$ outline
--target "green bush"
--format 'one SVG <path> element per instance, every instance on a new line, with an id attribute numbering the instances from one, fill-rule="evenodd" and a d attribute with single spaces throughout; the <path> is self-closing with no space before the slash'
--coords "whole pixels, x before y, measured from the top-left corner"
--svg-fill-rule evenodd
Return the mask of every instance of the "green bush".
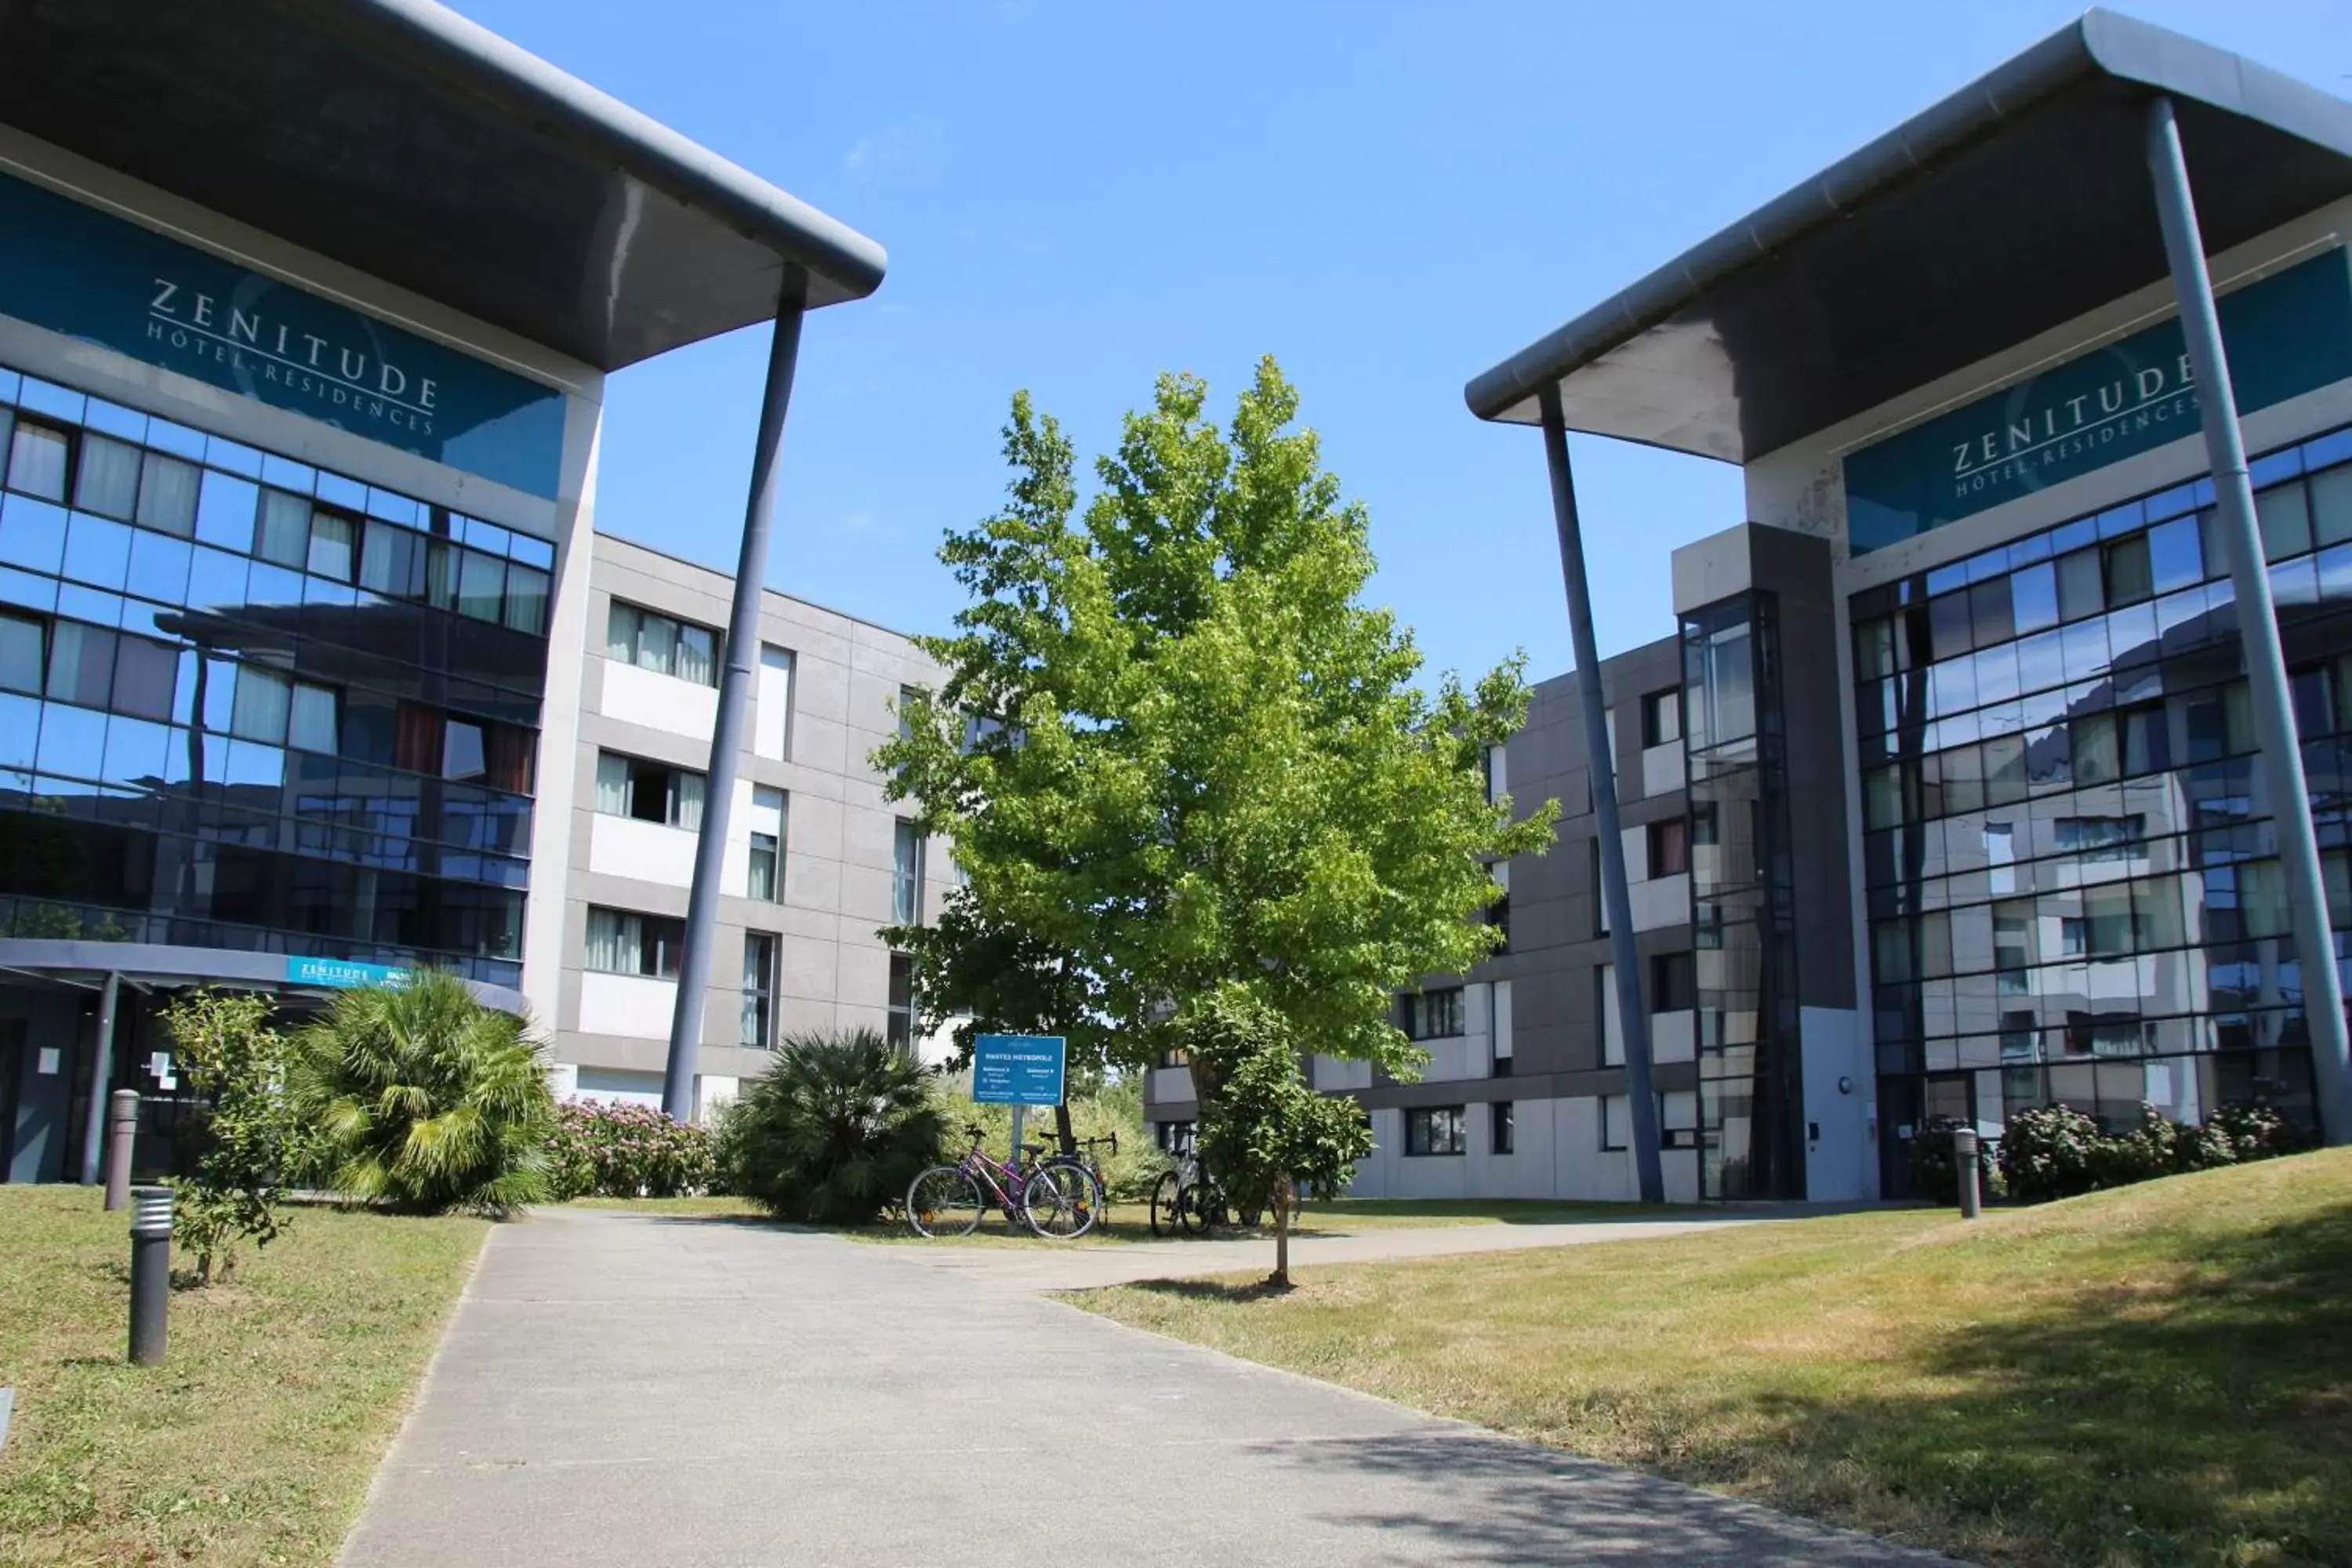
<path id="1" fill-rule="evenodd" d="M 272 1005 L 258 994 L 201 989 L 173 1003 L 163 1014 L 181 1071 L 205 1108 L 193 1173 L 174 1186 L 173 1231 L 180 1246 L 194 1257 L 199 1283 L 227 1282 L 235 1275 L 236 1244 L 249 1239 L 258 1251 L 286 1228 L 279 1208 L 288 1171 L 299 1163 L 299 1133 L 280 1089 L 287 1051 L 286 1038 L 271 1026 Z"/>
<path id="2" fill-rule="evenodd" d="M 2151 1104 L 2143 1104 L 2141 1124 L 2125 1132 L 2108 1135 L 2090 1116 L 2063 1105 L 2028 1109 L 2011 1115 L 2000 1149 L 2000 1163 L 2011 1196 L 2024 1202 L 2038 1202 L 2295 1152 L 2305 1142 L 2299 1131 L 2273 1111 L 2258 1107 L 2235 1107 L 2216 1110 L 2201 1126 L 2173 1121 Z"/>
<path id="3" fill-rule="evenodd" d="M 711 1128 L 674 1121 L 659 1110 L 643 1106 L 567 1103 L 557 1107 L 548 1148 L 551 1196 L 562 1200 L 583 1197 L 667 1197 L 701 1194 L 715 1190 L 718 1151 Z"/>
<path id="4" fill-rule="evenodd" d="M 869 1225 L 901 1201 L 917 1173 L 940 1160 L 950 1123 L 932 1073 L 891 1047 L 871 1029 L 842 1035 L 800 1034 L 788 1037 L 774 1049 L 771 1069 L 749 1083 L 721 1114 L 718 1131 L 720 1168 L 732 1191 L 754 1199 L 781 1218 L 822 1225 Z"/>
<path id="5" fill-rule="evenodd" d="M 400 988 L 362 988 L 340 994 L 324 1018 L 299 1032 L 289 1062 L 289 1100 L 320 1141 L 313 1174 L 326 1185 L 359 1199 L 409 1212 L 471 1211 L 499 1215 L 549 1195 L 546 1147 L 555 1109 L 543 1062 L 523 1020 L 481 1005 L 462 981 L 444 972 L 418 971 Z"/>

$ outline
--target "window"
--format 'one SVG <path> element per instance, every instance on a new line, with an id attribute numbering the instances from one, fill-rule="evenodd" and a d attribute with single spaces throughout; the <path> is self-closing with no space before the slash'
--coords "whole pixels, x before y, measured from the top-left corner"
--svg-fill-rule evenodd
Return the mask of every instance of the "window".
<path id="1" fill-rule="evenodd" d="M 2120 816 L 2060 816 L 2053 821 L 2055 845 L 2060 850 L 2078 854 L 2084 862 L 2126 860 L 2145 856 L 2146 818 L 2141 813 Z"/>
<path id="2" fill-rule="evenodd" d="M 460 616 L 494 624 L 501 623 L 504 613 L 507 563 L 502 560 L 468 550 L 460 552 L 456 607 Z"/>
<path id="3" fill-rule="evenodd" d="M 1419 1040 L 1456 1037 L 1465 1034 L 1464 993 L 1458 986 L 1404 994 L 1402 998 L 1403 1028 L 1409 1038 Z"/>
<path id="4" fill-rule="evenodd" d="M 1604 888 L 1601 842 L 1597 837 L 1587 841 L 1590 879 L 1589 886 L 1593 914 L 1592 933 L 1597 936 L 1609 934 L 1610 929 L 1607 900 Z"/>
<path id="5" fill-rule="evenodd" d="M 337 753 L 340 730 L 339 694 L 331 688 L 299 681 L 293 687 L 290 712 L 289 743 L 299 748 L 331 755 Z"/>
<path id="6" fill-rule="evenodd" d="M 308 566 L 311 504 L 307 498 L 272 489 L 264 489 L 253 550 L 256 554 L 269 562 L 299 570 Z"/>
<path id="7" fill-rule="evenodd" d="M 586 968 L 596 973 L 676 979 L 684 934 L 682 920 L 592 907 L 587 911 Z"/>
<path id="8" fill-rule="evenodd" d="M 610 605 L 606 652 L 608 658 L 707 686 L 718 685 L 717 632 L 615 600 Z"/>
<path id="9" fill-rule="evenodd" d="M 505 608 L 505 625 L 511 629 L 534 636 L 545 635 L 551 581 L 549 573 L 511 563 L 508 567 Z M 371 533 L 393 530 L 370 530 Z"/>
<path id="10" fill-rule="evenodd" d="M 1153 1125 L 1156 1144 L 1163 1153 L 1180 1154 L 1191 1145 L 1195 1132 L 1195 1124 L 1192 1120 L 1156 1121 Z"/>
<path id="11" fill-rule="evenodd" d="M 1465 1152 L 1464 1135 L 1465 1107 L 1410 1108 L 1404 1111 L 1405 1154 L 1409 1156 L 1461 1155 Z"/>
<path id="12" fill-rule="evenodd" d="M 487 781 L 489 768 L 483 725 L 478 722 L 452 716 L 445 719 L 441 773 L 446 778 L 457 781 Z"/>
<path id="13" fill-rule="evenodd" d="M 99 437 L 85 435 L 82 440 L 80 460 L 75 476 L 73 505 L 79 510 L 121 520 L 130 520 L 136 512 L 142 455 L 139 448 Z"/>
<path id="14" fill-rule="evenodd" d="M 1658 1109 L 1659 1141 L 1661 1149 L 1693 1148 L 1696 1147 L 1697 1096 L 1691 1091 L 1660 1092 L 1654 1097 Z M 1622 1095 L 1602 1097 L 1601 1108 L 1601 1148 L 1605 1151 L 1623 1151 L 1631 1146 L 1630 1100 Z"/>
<path id="15" fill-rule="evenodd" d="M 1191 1059 L 1189 1051 L 1180 1047 L 1170 1047 L 1161 1050 L 1155 1055 L 1154 1063 L 1156 1068 L 1162 1069 L 1188 1067 Z"/>
<path id="16" fill-rule="evenodd" d="M 920 923 L 922 904 L 922 838 L 917 824 L 901 818 L 895 823 L 893 883 L 893 921 L 898 925 L 909 926 Z"/>
<path id="17" fill-rule="evenodd" d="M 901 685 L 898 689 L 895 710 L 898 721 L 898 733 L 900 739 L 910 739 L 912 734 L 911 712 L 918 689 Z"/>
<path id="18" fill-rule="evenodd" d="M 1650 961 L 1651 994 L 1648 1000 L 1653 1014 L 1690 1010 L 1696 1006 L 1696 980 L 1694 953 L 1685 952 L 1653 955 Z"/>
<path id="19" fill-rule="evenodd" d="M 1494 952 L 1496 955 L 1507 954 L 1510 951 L 1510 896 L 1507 888 L 1486 912 L 1486 922 L 1496 931 L 1499 939 Z"/>
<path id="20" fill-rule="evenodd" d="M 0 612 L 0 689 L 36 694 L 42 689 L 47 638 L 44 622 L 35 618 Z"/>
<path id="21" fill-rule="evenodd" d="M 5 479 L 9 489 L 44 500 L 62 503 L 66 498 L 70 438 L 62 431 L 21 419 L 16 423 L 11 442 Z"/>
<path id="22" fill-rule="evenodd" d="M 1515 1137 L 1515 1106 L 1513 1101 L 1494 1101 L 1490 1106 L 1490 1152 L 1497 1156 L 1514 1153 Z"/>
<path id="23" fill-rule="evenodd" d="M 230 725 L 231 733 L 240 738 L 274 744 L 282 743 L 286 738 L 292 682 L 285 674 L 249 664 L 238 667 Z"/>
<path id="24" fill-rule="evenodd" d="M 1649 877 L 1657 879 L 1686 873 L 1689 868 L 1689 846 L 1687 824 L 1684 818 L 1675 817 L 1649 824 L 1646 830 Z"/>
<path id="25" fill-rule="evenodd" d="M 312 514 L 306 565 L 311 574 L 341 582 L 351 582 L 353 577 L 359 529 L 353 520 L 320 510 Z"/>
<path id="26" fill-rule="evenodd" d="M 1681 737 L 1681 690 L 1677 686 L 1644 695 L 1641 700 L 1643 742 L 1645 749 L 1678 742 Z"/>
<path id="27" fill-rule="evenodd" d="M 758 755 L 776 760 L 788 759 L 789 718 L 793 656 L 790 650 L 770 645 L 761 646 L 755 711 L 754 750 Z"/>
<path id="28" fill-rule="evenodd" d="M 895 952 L 890 955 L 886 1029 L 886 1037 L 888 1044 L 904 1054 L 913 1050 L 915 1014 L 914 962 L 910 955 Z"/>
<path id="29" fill-rule="evenodd" d="M 753 786 L 750 825 L 746 896 L 754 900 L 772 902 L 781 900 L 782 885 L 784 820 L 786 808 L 784 791 L 766 786 Z"/>
<path id="30" fill-rule="evenodd" d="M 609 752 L 601 752 L 598 760 L 594 810 L 603 815 L 628 817 L 697 831 L 702 823 L 706 787 L 704 773 Z"/>
<path id="31" fill-rule="evenodd" d="M 1498 804 L 1508 791 L 1507 749 L 1500 745 L 1491 745 L 1483 749 L 1481 755 L 1482 774 L 1485 796 L 1489 804 Z"/>
<path id="32" fill-rule="evenodd" d="M 740 1045 L 749 1047 L 764 1049 L 772 1047 L 778 937 L 767 932 L 747 931 L 744 942 Z"/>
<path id="33" fill-rule="evenodd" d="M 406 598 L 419 598 L 425 595 L 427 542 L 421 536 L 398 527 L 371 526 L 362 533 L 360 555 L 360 585 L 374 593 Z"/>

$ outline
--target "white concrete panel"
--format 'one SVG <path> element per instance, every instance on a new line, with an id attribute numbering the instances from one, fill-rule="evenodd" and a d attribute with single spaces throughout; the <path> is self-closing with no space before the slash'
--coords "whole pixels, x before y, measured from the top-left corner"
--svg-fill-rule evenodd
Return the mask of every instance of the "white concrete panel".
<path id="1" fill-rule="evenodd" d="M 690 886 L 697 840 L 695 833 L 657 823 L 599 813 L 593 816 L 590 837 L 589 868 L 592 872 L 684 889 Z"/>
<path id="2" fill-rule="evenodd" d="M 582 1067 L 579 1070 L 573 1099 L 589 1103 L 635 1105 L 658 1109 L 662 1102 L 663 1082 L 661 1074 Z"/>
<path id="3" fill-rule="evenodd" d="M 590 972 L 583 974 L 580 1016 L 597 1034 L 667 1040 L 676 1003 L 676 983 L 668 980 Z"/>
<path id="4" fill-rule="evenodd" d="M 695 1121 L 707 1123 L 719 1108 L 737 1098 L 740 1085 L 740 1078 L 716 1075 L 697 1075 L 694 1087 L 696 1107 Z"/>
<path id="5" fill-rule="evenodd" d="M 1871 1124 L 1871 1078 L 1860 1015 L 1853 1010 L 1803 1007 L 1800 1015 L 1804 1113 L 1807 1120 L 1806 1197 L 1816 1202 L 1855 1201 L 1876 1195 L 1875 1130 Z"/>
<path id="6" fill-rule="evenodd" d="M 1621 837 L 1627 880 L 1633 889 L 1636 897 L 1635 909 L 1639 910 L 1638 895 L 1639 886 L 1650 877 L 1646 826 L 1638 825 L 1621 828 Z"/>
<path id="7" fill-rule="evenodd" d="M 1512 982 L 1505 980 L 1492 983 L 1492 1016 L 1493 1019 L 1491 1054 L 1496 1058 L 1509 1058 L 1515 1055 Z"/>
<path id="8" fill-rule="evenodd" d="M 1317 1057 L 1316 1061 L 1316 1084 L 1318 1089 L 1332 1091 L 1369 1089 L 1371 1085 L 1371 1068 L 1369 1062 L 1346 1060 L 1327 1057 Z"/>
<path id="9" fill-rule="evenodd" d="M 1681 790 L 1685 784 L 1685 753 L 1682 742 L 1678 741 L 1645 749 L 1642 755 L 1643 785 L 1645 795 L 1660 795 Z"/>
<path id="10" fill-rule="evenodd" d="M 788 756 L 787 744 L 793 657 L 789 650 L 772 645 L 762 645 L 754 710 L 754 750 L 758 755 L 782 761 Z"/>
<path id="11" fill-rule="evenodd" d="M 1632 884 L 1629 889 L 1633 925 L 1637 931 L 1654 930 L 1691 921 L 1690 879 L 1686 873 Z"/>
<path id="12" fill-rule="evenodd" d="M 1603 1039 L 1602 1062 L 1604 1066 L 1622 1066 L 1624 1059 L 1623 1037 L 1622 1024 L 1621 1001 L 1616 984 L 1613 963 L 1605 963 L 1595 968 L 1599 976 L 1598 992 Z"/>
<path id="13" fill-rule="evenodd" d="M 1652 1014 L 1650 1022 L 1651 1044 L 1654 1063 L 1666 1063 L 1696 1060 L 1696 1014 L 1689 1009 Z"/>
<path id="14" fill-rule="evenodd" d="M 709 742 L 715 730 L 717 689 L 608 659 L 605 664 L 600 710 L 605 717 Z"/>

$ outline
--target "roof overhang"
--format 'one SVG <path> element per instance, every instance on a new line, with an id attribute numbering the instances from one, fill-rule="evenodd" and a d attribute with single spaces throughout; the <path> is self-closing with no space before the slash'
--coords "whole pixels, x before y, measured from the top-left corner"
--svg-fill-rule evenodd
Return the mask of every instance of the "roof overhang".
<path id="1" fill-rule="evenodd" d="M 749 173 L 429 0 L 0 0 L 0 118 L 32 135 L 607 372 L 772 316 L 784 297 L 815 307 L 862 297 L 878 287 L 887 261 L 880 246 Z"/>
<path id="2" fill-rule="evenodd" d="M 1558 386 L 1567 426 L 1741 464 L 2048 330 L 2168 275 L 2145 153 L 2146 104 L 2158 92 L 2174 97 L 2208 250 L 2219 252 L 2352 193 L 2352 104 L 2196 40 L 2108 12 L 2095 10 L 1473 380 L 1465 391 L 1471 411 L 1487 420 L 1535 423 L 1539 388 Z"/>

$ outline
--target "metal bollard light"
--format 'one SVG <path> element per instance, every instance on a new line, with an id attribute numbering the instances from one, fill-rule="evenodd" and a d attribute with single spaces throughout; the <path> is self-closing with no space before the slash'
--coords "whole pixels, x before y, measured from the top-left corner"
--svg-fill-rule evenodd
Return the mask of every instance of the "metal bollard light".
<path id="1" fill-rule="evenodd" d="M 144 1185 L 131 1189 L 134 1204 L 131 1228 L 131 1265 L 129 1342 L 130 1360 L 137 1364 L 159 1364 L 164 1358 L 170 1292 L 170 1269 L 173 1231 L 173 1192 L 168 1186 Z"/>
<path id="2" fill-rule="evenodd" d="M 1979 1135 L 1972 1127 L 1960 1127 L 1952 1133 L 1959 1207 L 1962 1218 L 1972 1220 L 1980 1216 L 1981 1203 Z"/>
<path id="3" fill-rule="evenodd" d="M 109 1104 L 104 1209 L 109 1212 L 121 1210 L 129 1203 L 131 1164 L 140 1097 L 135 1089 L 114 1090 Z"/>

